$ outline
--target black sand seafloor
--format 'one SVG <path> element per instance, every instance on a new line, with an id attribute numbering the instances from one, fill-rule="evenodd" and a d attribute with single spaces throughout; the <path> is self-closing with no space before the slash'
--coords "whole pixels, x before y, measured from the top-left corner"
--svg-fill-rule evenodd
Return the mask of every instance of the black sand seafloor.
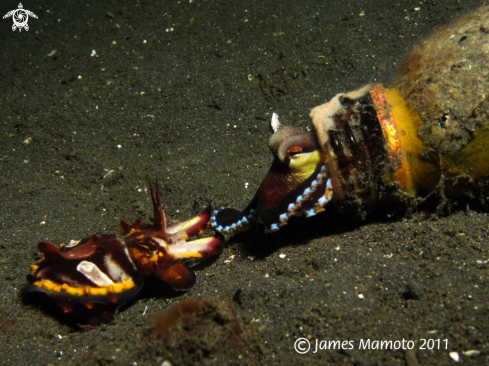
<path id="1" fill-rule="evenodd" d="M 157 280 L 148 280 L 139 296 L 120 309 L 112 322 L 98 326 L 74 323 L 26 290 L 28 266 L 40 259 L 37 242 L 65 243 L 98 233 L 117 233 L 120 220 L 151 219 L 153 214 L 146 181 L 158 179 L 166 216 L 174 223 L 196 214 L 207 205 L 245 208 L 272 162 L 267 146 L 272 112 L 278 113 L 282 123 L 307 129 L 309 110 L 336 95 L 375 81 L 390 85 L 402 60 L 414 46 L 440 26 L 482 5 L 482 1 L 431 0 L 277 1 L 37 1 L 22 2 L 39 19 L 29 18 L 29 31 L 12 31 L 12 17 L 0 22 L 0 364 L 9 365 L 296 365 L 453 365 L 457 359 L 465 365 L 489 365 L 489 221 L 486 208 L 461 205 L 450 214 L 434 205 L 403 218 L 393 207 L 361 222 L 335 213 L 333 207 L 311 219 L 295 218 L 277 234 L 265 235 L 261 226 L 229 238 L 220 257 L 191 265 L 197 273 L 197 283 L 190 291 L 179 294 Z M 293 350 L 298 338 L 308 339 L 312 350 L 302 355 Z M 1 16 L 18 7 L 17 0 L 0 2 Z M 170 308 L 166 314 L 152 317 Z"/>

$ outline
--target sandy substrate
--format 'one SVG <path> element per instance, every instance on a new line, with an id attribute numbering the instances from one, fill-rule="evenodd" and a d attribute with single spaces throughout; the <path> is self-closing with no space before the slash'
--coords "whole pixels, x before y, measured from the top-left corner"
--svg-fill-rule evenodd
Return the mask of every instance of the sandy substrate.
<path id="1" fill-rule="evenodd" d="M 187 293 L 176 293 L 157 280 L 148 280 L 139 297 L 119 310 L 113 322 L 98 327 L 74 324 L 24 290 L 29 266 L 40 258 L 36 245 L 40 240 L 58 244 L 100 233 L 117 233 L 119 221 L 150 220 L 153 214 L 146 179 L 159 179 L 164 207 L 170 222 L 178 222 L 202 210 L 208 204 L 244 208 L 272 162 L 267 146 L 272 112 L 277 112 L 282 123 L 307 128 L 310 109 L 337 94 L 377 80 L 389 86 L 408 50 L 439 26 L 479 6 L 483 1 L 244 1 L 125 1 L 108 2 L 30 1 L 22 4 L 39 17 L 29 19 L 29 32 L 12 31 L 12 18 L 0 21 L 0 363 L 7 365 L 83 364 L 90 365 L 280 364 L 415 365 L 448 365 L 456 363 L 448 354 L 456 351 L 465 365 L 481 365 L 489 362 L 488 223 L 487 211 L 463 210 L 438 218 L 435 207 L 407 218 L 395 216 L 395 210 L 358 222 L 330 211 L 310 219 L 295 218 L 278 234 L 264 235 L 262 227 L 227 238 L 227 246 L 219 258 L 195 265 L 197 284 Z M 191 311 L 186 311 L 160 338 L 153 337 L 148 320 L 154 315 L 183 300 L 199 300 Z M 414 350 L 373 349 L 377 341 L 413 341 Z M 312 344 L 309 353 L 299 354 L 293 349 L 297 338 L 304 337 Z M 17 7 L 17 2 L 1 2 L 1 15 Z M 316 342 L 323 348 L 314 353 Z"/>

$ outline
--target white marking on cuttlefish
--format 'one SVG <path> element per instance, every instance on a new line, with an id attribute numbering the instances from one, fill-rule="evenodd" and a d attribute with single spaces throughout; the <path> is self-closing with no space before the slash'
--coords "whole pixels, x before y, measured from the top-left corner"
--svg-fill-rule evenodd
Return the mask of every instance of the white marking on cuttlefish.
<path id="1" fill-rule="evenodd" d="M 70 248 L 74 247 L 79 244 L 79 242 L 82 240 L 70 240 L 70 242 L 64 247 L 66 248 Z"/>
<path id="2" fill-rule="evenodd" d="M 131 279 L 131 277 L 125 272 L 121 266 L 119 266 L 113 258 L 112 254 L 108 253 L 104 258 L 104 262 L 107 268 L 108 273 L 112 279 L 113 278 L 119 282 L 123 282 Z"/>
<path id="3" fill-rule="evenodd" d="M 158 243 L 160 247 L 166 250 L 168 249 L 168 245 L 165 240 L 161 239 L 162 238 L 152 237 L 152 239 Z"/>
<path id="4" fill-rule="evenodd" d="M 77 271 L 82 274 L 95 284 L 100 287 L 106 287 L 115 283 L 93 263 L 86 261 L 81 261 L 77 267 Z"/>

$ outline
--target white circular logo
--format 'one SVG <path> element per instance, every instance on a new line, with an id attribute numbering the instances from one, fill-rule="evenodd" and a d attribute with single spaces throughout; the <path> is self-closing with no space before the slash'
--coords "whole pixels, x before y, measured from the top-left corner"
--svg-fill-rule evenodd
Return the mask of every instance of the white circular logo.
<path id="1" fill-rule="evenodd" d="M 18 9 L 16 10 L 15 10 L 12 16 L 15 27 L 16 26 L 20 28 L 22 28 L 27 24 L 28 20 L 28 15 L 25 9 Z"/>
<path id="2" fill-rule="evenodd" d="M 29 16 L 36 18 L 38 18 L 34 13 L 28 10 L 24 9 L 22 3 L 19 3 L 18 8 L 18 9 L 13 10 L 4 15 L 3 19 L 10 17 L 12 17 L 13 21 L 13 23 L 12 30 L 15 31 L 17 29 L 21 30 L 24 29 L 27 31 L 29 30 L 29 27 L 27 23 L 28 21 Z"/>
<path id="3" fill-rule="evenodd" d="M 311 346 L 309 340 L 306 338 L 299 338 L 295 341 L 294 346 L 294 348 L 296 352 L 300 354 L 304 354 L 308 352 L 309 351 Z"/>

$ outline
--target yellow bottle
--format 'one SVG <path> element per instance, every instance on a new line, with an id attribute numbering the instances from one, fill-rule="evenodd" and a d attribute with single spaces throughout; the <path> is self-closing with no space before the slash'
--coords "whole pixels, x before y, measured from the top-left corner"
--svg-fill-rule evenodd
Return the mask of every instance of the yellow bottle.
<path id="1" fill-rule="evenodd" d="M 379 85 L 369 85 L 349 94 L 339 94 L 329 102 L 313 109 L 310 116 L 324 151 L 329 154 L 328 168 L 333 177 L 335 199 L 344 199 L 350 192 L 352 184 L 356 187 L 358 197 L 366 202 L 376 204 L 384 198 L 378 188 L 374 178 L 365 180 L 365 174 L 376 175 L 371 170 L 357 178 L 350 178 L 343 174 L 343 179 L 334 179 L 335 173 L 344 169 L 338 159 L 339 151 L 332 151 L 330 135 L 341 134 L 341 121 L 351 124 L 350 129 L 377 123 L 365 116 L 372 107 L 375 111 L 385 140 L 388 162 L 369 162 L 391 165 L 381 174 L 383 183 L 397 183 L 401 191 L 409 196 L 425 196 L 437 189 L 448 198 L 477 198 L 483 201 L 487 200 L 487 178 L 489 173 L 489 56 L 489 6 L 485 6 L 443 28 L 415 49 L 407 59 L 391 89 L 386 89 Z M 370 145 L 367 138 L 360 143 Z M 359 162 L 351 161 L 353 167 Z M 373 186 L 369 191 L 367 184 Z M 367 148 L 367 153 L 374 153 Z"/>

